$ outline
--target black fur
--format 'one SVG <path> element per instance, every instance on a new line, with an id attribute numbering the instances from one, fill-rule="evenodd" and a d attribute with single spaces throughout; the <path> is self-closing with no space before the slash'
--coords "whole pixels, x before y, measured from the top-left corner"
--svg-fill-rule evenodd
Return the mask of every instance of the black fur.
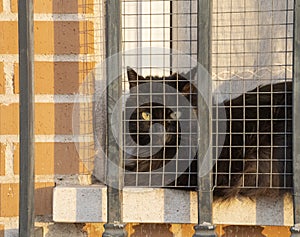
<path id="1" fill-rule="evenodd" d="M 258 87 L 236 98 L 226 101 L 215 108 L 213 115 L 220 106 L 225 110 L 227 121 L 227 128 L 224 145 L 213 169 L 214 185 L 214 197 L 223 200 L 239 196 L 254 198 L 261 195 L 275 195 L 282 190 L 291 190 L 292 184 L 292 82 L 283 82 Z M 162 158 L 173 158 L 176 154 L 181 137 L 176 135 L 176 131 L 180 134 L 180 127 L 175 120 L 169 119 L 172 110 L 163 108 L 161 104 L 153 103 L 146 103 L 130 111 L 129 124 L 129 133 L 134 142 L 142 146 L 149 144 L 150 139 L 149 134 L 150 121 L 141 121 L 140 117 L 142 112 L 150 113 L 150 107 L 152 107 L 151 114 L 156 122 L 164 126 L 166 131 L 165 146 L 152 156 L 144 157 L 137 162 L 137 156 L 128 155 L 125 159 L 125 166 L 126 170 L 140 173 L 153 171 L 166 165 Z M 137 87 L 145 82 L 164 83 L 172 87 L 185 96 L 196 111 L 197 100 L 196 88 L 187 80 L 188 74 L 184 76 L 178 74 L 174 74 L 168 77 L 143 77 L 139 75 L 132 69 L 128 68 L 128 76 L 131 92 L 126 104 L 135 102 L 138 96 L 134 93 Z M 194 159 L 189 168 L 195 175 L 189 177 L 184 174 L 177 179 L 178 186 L 196 186 L 196 175 L 197 165 Z M 135 176 L 126 175 L 125 185 L 135 185 Z M 147 179 L 139 181 L 138 185 L 147 185 Z M 174 186 L 174 182 L 167 185 Z"/>

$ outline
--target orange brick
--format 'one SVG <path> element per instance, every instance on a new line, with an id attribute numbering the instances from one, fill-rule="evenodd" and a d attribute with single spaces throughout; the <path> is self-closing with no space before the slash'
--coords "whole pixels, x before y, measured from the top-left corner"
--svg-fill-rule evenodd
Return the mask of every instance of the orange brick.
<path id="1" fill-rule="evenodd" d="M 34 12 L 37 13 L 45 13 L 66 14 L 87 13 L 93 13 L 93 1 L 91 0 L 45 0 L 41 1 L 39 0 L 35 0 L 34 3 Z M 11 10 L 16 13 L 18 10 L 17 8 L 17 4 L 18 0 L 11 0 Z"/>
<path id="2" fill-rule="evenodd" d="M 281 237 L 287 237 L 291 236 L 290 229 L 290 227 L 284 226 L 266 226 L 262 232 L 265 236 L 274 237 L 280 236 Z"/>
<path id="3" fill-rule="evenodd" d="M 92 46 L 94 41 L 93 36 L 93 23 L 88 21 L 87 22 L 67 21 L 58 21 L 54 22 L 48 21 L 36 21 L 34 24 L 34 35 L 35 39 L 34 44 L 34 50 L 36 54 L 82 54 L 93 53 L 93 48 Z M 17 21 L 0 21 L 0 54 L 18 54 L 18 38 Z"/>
<path id="4" fill-rule="evenodd" d="M 4 233 L 5 227 L 4 225 L 0 224 L 0 237 L 4 237 Z"/>
<path id="5" fill-rule="evenodd" d="M 74 143 L 35 143 L 35 175 L 50 175 L 57 174 L 61 175 L 76 174 L 80 173 L 83 168 L 81 163 Z M 16 148 L 14 154 L 14 172 L 16 175 L 19 174 L 19 144 L 16 144 Z"/>
<path id="6" fill-rule="evenodd" d="M 3 176 L 5 175 L 5 150 L 6 146 L 4 144 L 0 143 L 0 175 Z"/>
<path id="7" fill-rule="evenodd" d="M 35 106 L 35 134 L 41 134 L 72 135 L 72 120 L 73 104 L 64 103 L 54 104 L 44 104 L 37 103 Z"/>
<path id="8" fill-rule="evenodd" d="M 14 183 L 12 184 L 0 184 L 0 217 L 11 217 L 19 215 L 19 184 Z M 54 183 L 35 183 L 35 211 L 36 215 L 42 215 L 51 214 L 52 210 L 52 195 Z"/>
<path id="9" fill-rule="evenodd" d="M 0 112 L 1 116 L 0 123 L 0 134 L 18 134 L 19 132 L 19 104 L 15 103 L 8 105 L 1 104 L 0 107 Z"/>
<path id="10" fill-rule="evenodd" d="M 35 62 L 34 76 L 35 80 L 35 94 L 71 94 L 78 93 L 80 87 L 90 71 L 94 68 L 94 63 L 67 62 L 58 62 L 54 63 L 50 62 Z M 15 73 L 14 82 L 14 89 L 15 93 L 19 94 L 19 74 L 18 72 L 19 68 L 17 63 L 14 68 Z"/>
<path id="11" fill-rule="evenodd" d="M 73 104 L 61 103 L 63 104 L 44 104 L 37 103 L 35 106 L 35 134 L 57 134 L 72 135 L 72 120 Z M 0 112 L 1 116 L 0 125 L 0 134 L 19 134 L 19 104 L 14 103 L 9 105 L 0 105 Z"/>
<path id="12" fill-rule="evenodd" d="M 178 235 L 178 231 L 182 233 L 182 236 L 193 236 L 194 232 L 195 234 L 194 228 L 194 224 L 172 224 L 171 229 L 170 227 L 170 231 L 174 234 L 174 236 Z"/>
<path id="13" fill-rule="evenodd" d="M 222 229 L 224 228 L 228 225 L 216 225 L 216 232 L 217 236 L 223 236 L 225 233 L 226 232 Z"/>
<path id="14" fill-rule="evenodd" d="M 4 65 L 1 61 L 0 63 L 0 93 L 3 94 L 5 93 L 5 78 L 4 69 Z"/>
<path id="15" fill-rule="evenodd" d="M 93 45 L 93 22 L 62 21 L 58 21 L 54 22 L 48 21 L 36 21 L 34 24 L 34 35 L 35 39 L 34 44 L 34 50 L 36 54 L 80 54 L 93 53 L 93 47 L 88 47 L 86 48 L 81 45 Z M 18 54 L 18 38 L 17 21 L 0 21 L 0 54 Z"/>
<path id="16" fill-rule="evenodd" d="M 102 236 L 103 232 L 104 232 L 104 228 L 103 223 L 88 223 L 84 226 L 83 231 L 87 232 L 87 235 L 90 236 Z M 126 225 L 126 226 L 128 230 L 128 225 L 131 225 L 129 224 Z M 130 237 L 130 233 L 128 233 L 128 231 L 127 232 L 129 235 Z"/>
<path id="17" fill-rule="evenodd" d="M 88 52 L 84 47 L 79 47 L 86 43 L 93 44 L 93 33 L 91 33 L 93 30 L 93 26 L 92 22 L 63 21 L 49 22 L 41 22 L 37 21 L 35 24 L 35 33 L 34 31 L 35 39 L 35 54 L 76 54 L 93 53 L 93 48 L 88 48 Z"/>
<path id="18" fill-rule="evenodd" d="M 17 21 L 0 21 L 0 54 L 17 54 L 18 52 L 18 28 Z"/>
<path id="19" fill-rule="evenodd" d="M 125 227 L 125 228 L 127 232 L 130 237 L 134 234 L 135 230 L 134 229 L 135 226 L 139 224 L 136 223 L 128 223 Z"/>

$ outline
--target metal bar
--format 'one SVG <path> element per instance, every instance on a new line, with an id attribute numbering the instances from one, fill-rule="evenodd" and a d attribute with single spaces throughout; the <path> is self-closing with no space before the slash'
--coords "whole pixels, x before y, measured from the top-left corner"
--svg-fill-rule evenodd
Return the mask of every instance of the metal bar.
<path id="1" fill-rule="evenodd" d="M 205 236 L 216 237 L 215 231 L 215 227 L 212 223 L 212 203 L 213 199 L 212 194 L 212 173 L 210 172 L 205 175 L 201 174 L 202 166 L 206 159 L 210 160 L 212 154 L 210 145 L 212 130 L 211 118 L 209 113 L 212 105 L 211 98 L 211 87 L 212 87 L 210 79 L 211 69 L 211 34 L 212 2 L 211 0 L 198 0 L 198 15 L 197 19 L 198 27 L 198 32 L 197 56 L 198 64 L 204 67 L 205 71 L 198 66 L 198 91 L 201 87 L 201 91 L 198 94 L 198 112 L 199 124 L 198 159 L 198 223 L 195 227 L 195 232 L 194 237 L 203 237 Z"/>
<path id="2" fill-rule="evenodd" d="M 19 97 L 20 103 L 20 114 L 19 112 L 20 124 L 20 187 L 19 210 L 19 236 L 30 237 L 34 236 L 34 188 L 34 118 L 34 90 L 33 67 L 34 56 L 33 41 L 33 0 L 18 0 L 18 23 L 19 45 L 19 67 L 20 89 L 20 93 Z"/>
<path id="3" fill-rule="evenodd" d="M 292 236 L 300 236 L 300 112 L 299 114 L 300 108 L 300 0 L 294 0 L 294 45 L 294 54 L 293 77 L 293 86 L 294 84 L 293 93 L 294 98 L 293 105 L 293 175 L 293 183 L 294 193 L 293 197 L 294 205 L 294 225 L 291 229 Z"/>
<path id="4" fill-rule="evenodd" d="M 119 115 L 118 124 L 112 124 L 111 121 L 113 110 L 122 93 L 122 82 L 121 73 L 122 75 L 121 58 L 121 0 L 108 1 L 105 1 L 106 13 L 106 57 L 107 95 L 107 160 L 108 158 L 107 167 L 107 211 L 108 209 L 107 218 L 107 224 L 105 224 L 105 232 L 103 233 L 103 237 L 121 237 L 128 236 L 124 228 L 125 226 L 122 221 L 122 196 L 123 180 L 122 173 L 123 153 L 119 146 L 122 146 L 122 110 L 118 111 Z M 113 130 L 112 132 L 113 126 L 118 126 L 118 137 L 114 139 Z"/>

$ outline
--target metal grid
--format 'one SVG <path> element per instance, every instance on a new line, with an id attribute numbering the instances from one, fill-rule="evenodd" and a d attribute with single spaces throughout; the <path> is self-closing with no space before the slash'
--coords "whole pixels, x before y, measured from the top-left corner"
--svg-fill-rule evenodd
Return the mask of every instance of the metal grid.
<path id="1" fill-rule="evenodd" d="M 224 196 L 240 194 L 248 196 L 265 193 L 266 188 L 283 189 L 290 189 L 292 185 L 292 157 L 291 153 L 292 135 L 291 125 L 292 121 L 292 84 L 293 26 L 293 13 L 294 1 L 290 0 L 283 1 L 277 0 L 268 1 L 230 0 L 222 1 L 214 0 L 213 5 L 212 61 L 214 105 L 213 112 L 214 131 L 213 136 L 214 158 L 215 158 L 214 177 L 215 194 Z M 126 66 L 131 66 L 141 75 L 161 76 L 168 80 L 168 76 L 174 72 L 186 72 L 195 66 L 193 59 L 196 57 L 197 47 L 197 1 L 134 1 L 128 0 L 123 2 L 123 53 L 124 78 L 123 87 L 125 111 L 129 88 L 128 79 L 126 73 Z M 167 176 L 171 175 L 176 180 L 179 176 L 175 168 L 171 172 L 163 170 L 153 183 L 152 170 L 140 172 L 127 172 L 125 176 L 125 184 L 136 186 L 181 186 L 177 182 L 166 184 Z M 124 114 L 124 141 L 128 140 L 126 133 L 128 125 Z M 187 54 L 191 57 L 186 63 L 182 63 L 182 54 Z M 196 174 L 196 169 L 187 169 L 189 178 Z M 182 186 L 195 187 L 194 183 L 186 182 Z M 172 53 L 167 48 L 180 51 L 180 53 Z M 226 117 L 221 117 L 221 110 L 225 111 Z M 153 50 L 153 47 L 160 47 L 164 50 Z M 133 155 L 133 162 L 139 155 Z M 138 152 L 137 144 L 133 152 Z M 150 101 L 152 95 L 147 94 Z M 127 160 L 132 158 L 125 155 Z M 157 160 L 164 160 L 163 156 Z M 225 137 L 225 142 L 220 138 Z M 146 162 L 152 163 L 151 159 Z M 177 136 L 181 136 L 180 131 Z"/>
<path id="2" fill-rule="evenodd" d="M 215 94 L 216 104 L 214 110 L 216 115 L 215 120 L 218 124 L 213 134 L 216 164 L 215 169 L 215 194 L 222 196 L 230 196 L 238 194 L 248 196 L 254 196 L 266 193 L 266 189 L 292 189 L 292 92 L 293 20 L 293 14 L 294 0 L 255 1 L 245 0 L 215 0 L 213 11 L 213 70 L 213 82 L 214 88 L 218 88 L 219 92 Z M 218 139 L 221 134 L 217 127 L 226 127 L 225 141 L 222 145 Z M 222 108 L 226 110 L 226 119 L 218 119 L 218 111 Z M 217 151 L 221 152 L 220 156 Z"/>
<path id="3" fill-rule="evenodd" d="M 73 132 L 76 148 L 80 159 L 79 166 L 79 170 L 78 174 L 90 178 L 81 180 L 89 182 L 92 175 L 102 182 L 105 182 L 105 150 L 106 116 L 106 97 L 104 91 L 105 80 L 104 73 L 105 67 L 104 63 L 105 57 L 105 13 L 104 0 L 93 0 L 95 1 L 84 0 L 78 7 L 79 17 L 81 20 L 79 24 L 80 33 L 80 53 L 78 67 L 79 74 L 77 79 L 81 82 L 78 93 L 75 97 L 72 120 Z"/>
<path id="4" fill-rule="evenodd" d="M 164 1 L 160 0 L 148 1 L 124 0 L 122 4 L 123 62 L 124 71 L 123 76 L 123 103 L 124 107 L 123 123 L 125 166 L 125 185 L 129 186 L 160 187 L 168 186 L 179 187 L 196 187 L 196 175 L 197 171 L 196 164 L 191 165 L 196 153 L 197 129 L 197 120 L 193 113 L 196 103 L 191 103 L 193 96 L 187 96 L 194 93 L 194 101 L 196 96 L 191 85 L 195 82 L 195 78 L 190 70 L 196 65 L 197 35 L 197 1 L 193 0 L 189 1 L 178 0 L 174 1 Z M 130 85 L 129 80 L 130 74 L 133 80 L 139 80 Z M 127 66 L 132 67 L 134 71 L 127 72 Z M 184 97 L 181 90 L 185 90 L 185 97 Z M 134 83 L 138 84 L 138 87 L 134 87 Z M 177 117 L 180 113 L 181 119 Z M 187 101 L 182 100 L 183 96 Z"/>

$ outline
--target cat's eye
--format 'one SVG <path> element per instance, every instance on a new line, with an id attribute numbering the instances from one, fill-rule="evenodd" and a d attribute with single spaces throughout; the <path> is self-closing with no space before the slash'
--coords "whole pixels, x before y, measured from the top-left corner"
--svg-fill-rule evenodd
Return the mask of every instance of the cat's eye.
<path id="1" fill-rule="evenodd" d="M 181 116 L 181 112 L 179 111 L 177 112 L 172 112 L 170 115 L 171 118 L 174 119 L 179 119 Z"/>
<path id="2" fill-rule="evenodd" d="M 142 112 L 142 118 L 147 121 L 149 121 L 151 118 L 151 114 L 147 112 Z"/>

